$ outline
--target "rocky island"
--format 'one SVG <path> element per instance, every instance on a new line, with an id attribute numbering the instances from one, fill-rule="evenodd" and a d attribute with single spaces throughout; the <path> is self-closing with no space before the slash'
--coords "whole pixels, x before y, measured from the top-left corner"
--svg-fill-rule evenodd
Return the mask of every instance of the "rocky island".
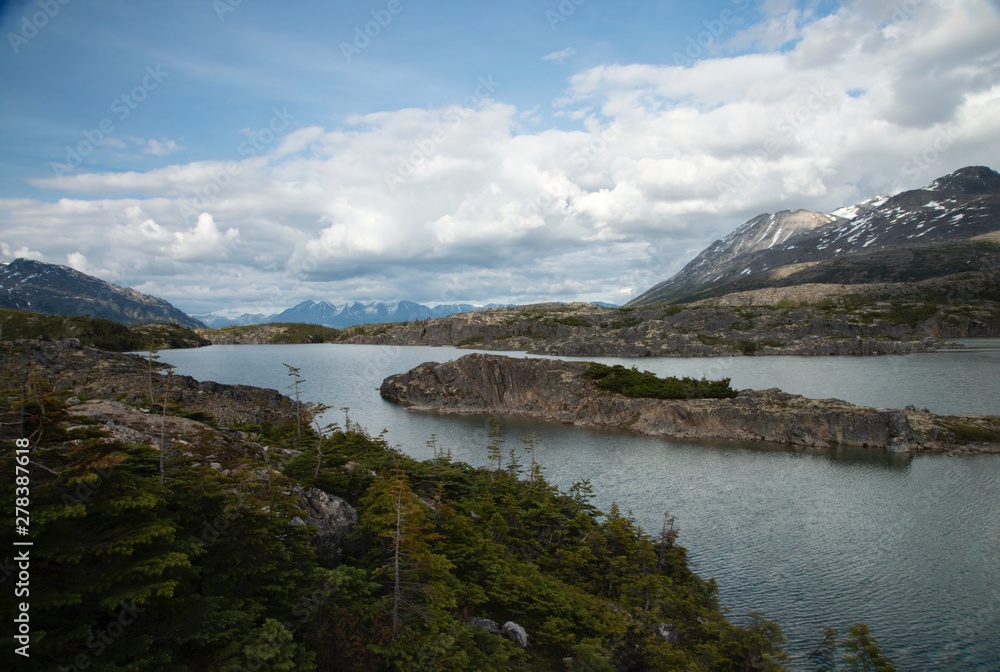
<path id="1" fill-rule="evenodd" d="M 405 373 L 385 378 L 379 391 L 384 398 L 418 410 L 448 413 L 489 413 L 518 415 L 583 426 L 619 428 L 655 436 L 690 439 L 753 440 L 820 448 L 837 444 L 899 451 L 1000 452 L 1000 417 L 940 417 L 925 411 L 869 408 L 834 399 L 814 400 L 775 389 L 738 391 L 732 398 L 662 399 L 634 398 L 602 390 L 589 372 L 590 363 L 481 354 L 469 354 L 453 362 L 423 364 Z"/>

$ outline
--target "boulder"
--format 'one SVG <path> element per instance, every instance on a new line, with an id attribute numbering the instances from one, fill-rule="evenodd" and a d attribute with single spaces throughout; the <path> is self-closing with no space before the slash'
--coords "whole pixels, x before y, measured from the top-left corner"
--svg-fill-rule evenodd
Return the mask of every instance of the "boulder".
<path id="1" fill-rule="evenodd" d="M 470 623 L 474 626 L 493 634 L 502 635 L 503 631 L 497 622 L 487 618 L 479 617 L 470 618 Z"/>
<path id="2" fill-rule="evenodd" d="M 351 505 L 341 498 L 316 488 L 305 488 L 300 494 L 301 507 L 306 515 L 301 522 L 317 528 L 314 540 L 320 562 L 329 565 L 338 564 L 342 556 L 344 543 L 347 536 L 358 522 L 357 512 Z"/>
<path id="3" fill-rule="evenodd" d="M 679 637 L 675 626 L 671 624 L 663 622 L 659 622 L 654 625 L 654 631 L 656 635 L 665 641 L 676 644 L 679 643 Z"/>
<path id="4" fill-rule="evenodd" d="M 523 627 L 511 621 L 507 621 L 502 627 L 502 632 L 504 636 L 523 648 L 528 647 L 528 635 Z"/>

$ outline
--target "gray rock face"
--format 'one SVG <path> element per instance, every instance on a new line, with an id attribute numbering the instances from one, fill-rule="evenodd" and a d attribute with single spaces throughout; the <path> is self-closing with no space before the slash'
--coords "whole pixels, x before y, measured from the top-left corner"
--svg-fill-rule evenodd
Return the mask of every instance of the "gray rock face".
<path id="1" fill-rule="evenodd" d="M 671 624 L 661 622 L 654 625 L 654 631 L 656 635 L 665 641 L 675 644 L 679 642 L 679 637 L 675 627 Z"/>
<path id="2" fill-rule="evenodd" d="M 497 622 L 487 618 L 479 617 L 470 618 L 470 623 L 474 626 L 484 630 L 492 634 L 502 635 L 503 631 Z"/>
<path id="3" fill-rule="evenodd" d="M 516 623 L 509 621 L 502 626 L 502 632 L 504 636 L 523 648 L 528 647 L 528 636 L 524 628 Z"/>
<path id="4" fill-rule="evenodd" d="M 380 390 L 382 397 L 414 408 L 449 413 L 496 413 L 528 416 L 575 425 L 618 427 L 653 436 L 753 440 L 820 448 L 837 444 L 899 450 L 921 449 L 927 437 L 915 435 L 904 410 L 866 408 L 835 399 L 815 400 L 777 390 L 743 390 L 735 399 L 656 400 L 630 398 L 598 389 L 584 374 L 588 363 L 541 359 L 512 358 L 496 355 L 472 354 L 444 364 L 425 363 L 408 372 L 385 378 Z"/>
<path id="5" fill-rule="evenodd" d="M 358 522 L 358 516 L 356 510 L 342 498 L 330 494 L 316 488 L 303 489 L 301 496 L 302 508 L 306 514 L 305 523 L 318 528 L 314 538 L 318 556 L 324 564 L 333 565 L 338 564 L 342 556 L 344 542 L 347 536 Z"/>

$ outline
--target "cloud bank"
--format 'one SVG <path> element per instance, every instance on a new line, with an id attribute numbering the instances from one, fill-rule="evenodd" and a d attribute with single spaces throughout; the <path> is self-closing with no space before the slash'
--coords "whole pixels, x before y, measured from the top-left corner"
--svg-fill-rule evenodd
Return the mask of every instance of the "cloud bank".
<path id="1" fill-rule="evenodd" d="M 667 64 L 605 64 L 572 74 L 565 90 L 552 97 L 557 116 L 577 126 L 530 131 L 522 126 L 524 112 L 504 102 L 502 82 L 478 81 L 464 103 L 446 108 L 409 108 L 349 117 L 333 128 L 291 121 L 228 158 L 168 165 L 145 172 L 81 172 L 29 180 L 56 195 L 56 200 L 9 199 L 0 201 L 0 256 L 27 256 L 104 271 L 102 277 L 162 296 L 191 313 L 225 310 L 275 311 L 306 298 L 335 300 L 403 298 L 430 303 L 595 300 L 623 302 L 675 272 L 702 248 L 759 212 L 801 208 L 829 211 L 878 193 L 918 187 L 965 164 L 997 165 L 1000 129 L 1000 15 L 989 0 L 908 1 L 886 8 L 885 3 L 858 1 L 822 17 L 776 6 L 766 21 L 728 37 L 734 55 L 669 58 Z M 173 141 L 149 140 L 144 151 L 165 156 L 182 149 Z M 568 49 L 543 57 L 560 63 L 574 54 Z"/>

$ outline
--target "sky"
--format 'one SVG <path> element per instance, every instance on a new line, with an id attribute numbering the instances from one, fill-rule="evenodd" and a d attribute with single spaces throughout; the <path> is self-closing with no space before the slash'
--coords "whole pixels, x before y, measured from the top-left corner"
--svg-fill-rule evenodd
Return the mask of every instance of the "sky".
<path id="1" fill-rule="evenodd" d="M 426 303 L 624 302 L 677 272 L 700 251 L 758 213 L 800 208 L 825 212 L 880 194 L 920 187 L 964 165 L 1000 166 L 1000 0 L 710 0 L 701 2 L 580 0 L 284 2 L 257 0 L 0 0 L 0 261 L 23 257 L 57 263 L 161 297 L 190 314 L 276 313 L 301 301 L 408 300 Z"/>

